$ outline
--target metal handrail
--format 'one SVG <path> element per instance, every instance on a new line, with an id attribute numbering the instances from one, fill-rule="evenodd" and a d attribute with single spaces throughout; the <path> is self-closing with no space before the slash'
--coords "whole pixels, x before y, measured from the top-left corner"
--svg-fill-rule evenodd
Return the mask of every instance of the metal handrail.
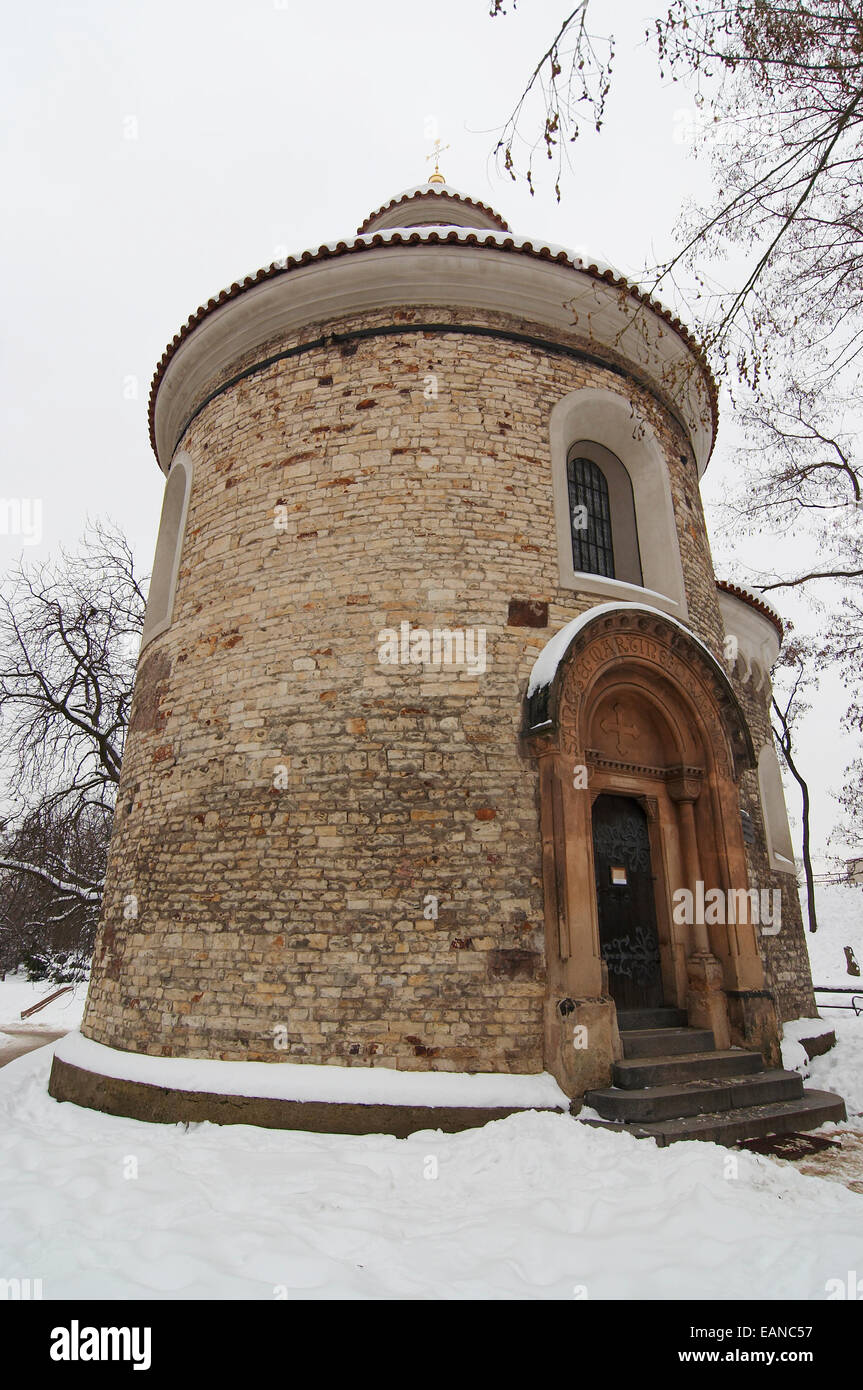
<path id="1" fill-rule="evenodd" d="M 827 1004 L 823 1003 L 818 1007 L 832 1009 L 854 1011 L 855 1016 L 860 1016 L 863 1011 L 863 995 L 858 987 L 833 987 L 813 986 L 814 993 L 831 993 L 850 994 L 852 998 L 850 1004 Z"/>

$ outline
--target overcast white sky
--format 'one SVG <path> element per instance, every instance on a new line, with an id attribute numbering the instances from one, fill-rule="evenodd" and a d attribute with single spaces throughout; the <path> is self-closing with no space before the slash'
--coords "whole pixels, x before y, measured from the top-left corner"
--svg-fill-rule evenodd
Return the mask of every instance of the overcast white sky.
<path id="1" fill-rule="evenodd" d="M 433 6 L 400 0 L 156 0 L 42 4 L 6 9 L 1 61 L 4 306 L 0 384 L 1 496 L 42 500 L 42 543 L 23 547 L 25 559 L 39 559 L 77 541 L 88 517 L 109 516 L 125 528 L 145 570 L 150 569 L 163 483 L 149 446 L 146 415 L 150 378 L 167 342 L 202 301 L 275 257 L 353 232 L 371 209 L 428 176 L 429 117 L 450 147 L 440 162 L 448 183 L 497 207 L 516 231 L 591 250 L 632 276 L 667 253 L 682 200 L 709 187 L 708 173 L 682 136 L 693 103 L 681 86 L 660 85 L 654 56 L 638 43 L 650 12 L 648 0 L 618 0 L 604 5 L 619 35 L 616 76 L 604 131 L 577 142 L 559 207 L 546 177 L 534 197 L 495 169 L 492 147 L 524 81 L 569 7 L 556 0 L 527 0 L 507 18 L 489 19 L 487 0 L 437 0 Z M 827 788 L 838 785 L 849 748 L 840 746 L 841 690 L 825 681 L 802 750 L 816 789 L 817 841 L 823 843 L 837 813 Z M 728 410 L 704 488 L 707 501 L 722 495 L 731 464 L 735 431 Z M 22 553 L 21 537 L 0 535 L 0 574 Z M 795 599 L 775 598 L 783 613 L 804 613 Z"/>

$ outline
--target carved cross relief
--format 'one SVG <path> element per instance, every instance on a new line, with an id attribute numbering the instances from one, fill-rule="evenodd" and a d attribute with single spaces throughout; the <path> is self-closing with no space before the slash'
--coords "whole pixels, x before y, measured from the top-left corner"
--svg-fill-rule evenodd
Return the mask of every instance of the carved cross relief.
<path id="1" fill-rule="evenodd" d="M 612 706 L 614 718 L 608 716 L 600 721 L 600 728 L 607 734 L 614 734 L 616 738 L 616 746 L 618 753 L 622 755 L 629 751 L 629 746 L 633 740 L 639 737 L 640 731 L 638 725 L 628 722 L 624 713 L 623 708 L 618 701 Z"/>

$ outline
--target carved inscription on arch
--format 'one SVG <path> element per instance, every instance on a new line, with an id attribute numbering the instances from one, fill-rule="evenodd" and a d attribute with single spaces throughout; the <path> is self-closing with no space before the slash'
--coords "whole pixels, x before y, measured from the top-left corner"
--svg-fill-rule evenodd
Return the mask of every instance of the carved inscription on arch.
<path id="1" fill-rule="evenodd" d="M 590 690 L 601 671 L 617 663 L 636 661 L 654 668 L 689 696 L 696 708 L 708 738 L 716 772 L 723 777 L 731 774 L 726 734 L 720 712 L 728 709 L 728 697 L 697 649 L 689 646 L 684 635 L 656 630 L 652 633 L 618 630 L 585 636 L 572 648 L 562 672 L 557 704 L 559 745 L 568 756 L 578 755 L 588 733 L 582 726 L 585 693 Z M 649 671 L 643 670 L 644 679 L 650 684 Z M 617 622 L 629 621 L 623 614 Z"/>

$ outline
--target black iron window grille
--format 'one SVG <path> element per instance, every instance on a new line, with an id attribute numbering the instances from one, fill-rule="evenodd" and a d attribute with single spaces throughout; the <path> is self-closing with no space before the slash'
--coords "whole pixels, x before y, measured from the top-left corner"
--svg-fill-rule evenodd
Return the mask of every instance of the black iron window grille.
<path id="1" fill-rule="evenodd" d="M 571 457 L 567 463 L 567 475 L 574 571 L 615 577 L 608 483 L 600 467 L 590 459 L 582 457 Z"/>

